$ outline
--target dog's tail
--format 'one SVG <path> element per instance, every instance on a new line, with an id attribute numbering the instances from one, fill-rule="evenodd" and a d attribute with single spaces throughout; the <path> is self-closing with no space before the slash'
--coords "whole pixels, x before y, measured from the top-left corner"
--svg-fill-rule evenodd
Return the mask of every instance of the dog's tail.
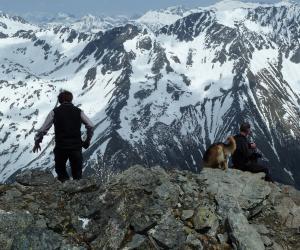
<path id="1" fill-rule="evenodd" d="M 236 142 L 233 136 L 230 136 L 227 138 L 228 144 L 226 144 L 224 145 L 224 149 L 226 153 L 226 154 L 230 154 L 234 153 L 234 152 L 236 149 Z"/>

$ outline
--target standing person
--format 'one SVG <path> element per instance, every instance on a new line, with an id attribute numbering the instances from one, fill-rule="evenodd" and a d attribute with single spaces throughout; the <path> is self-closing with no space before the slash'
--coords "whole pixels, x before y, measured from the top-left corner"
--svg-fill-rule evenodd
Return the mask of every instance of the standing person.
<path id="1" fill-rule="evenodd" d="M 37 132 L 34 138 L 35 142 L 33 152 L 37 152 L 41 149 L 40 144 L 42 141 L 43 137 L 54 123 L 55 135 L 55 146 L 54 150 L 55 164 L 55 170 L 60 181 L 63 182 L 69 179 L 69 176 L 66 170 L 66 163 L 69 158 L 71 167 L 72 177 L 77 180 L 82 179 L 82 146 L 86 149 L 89 147 L 91 139 L 93 135 L 94 125 L 81 109 L 73 105 L 72 100 L 73 100 L 73 96 L 71 92 L 64 90 L 58 96 L 58 101 L 60 105 L 52 110 L 48 115 L 43 125 Z M 85 141 L 82 141 L 81 134 L 81 124 L 83 123 L 87 130 L 87 137 Z"/>
<path id="2" fill-rule="evenodd" d="M 232 154 L 232 158 L 233 168 L 254 173 L 263 172 L 266 174 L 265 179 L 267 181 L 272 181 L 270 171 L 268 167 L 258 163 L 258 158 L 262 157 L 261 156 L 260 154 L 256 152 L 256 144 L 252 142 L 253 143 L 249 143 L 247 138 L 251 133 L 251 127 L 249 123 L 243 123 L 240 127 L 240 133 L 234 136 L 236 143 L 236 151 Z"/>

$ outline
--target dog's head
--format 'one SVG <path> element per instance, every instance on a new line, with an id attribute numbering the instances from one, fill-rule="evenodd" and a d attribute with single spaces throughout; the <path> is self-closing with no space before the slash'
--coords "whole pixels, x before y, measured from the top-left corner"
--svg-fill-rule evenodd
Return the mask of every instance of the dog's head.
<path id="1" fill-rule="evenodd" d="M 227 139 L 228 147 L 227 145 L 228 153 L 233 154 L 236 149 L 236 142 L 233 136 L 229 136 Z"/>
<path id="2" fill-rule="evenodd" d="M 234 140 L 234 136 L 228 136 L 227 141 L 231 141 Z"/>

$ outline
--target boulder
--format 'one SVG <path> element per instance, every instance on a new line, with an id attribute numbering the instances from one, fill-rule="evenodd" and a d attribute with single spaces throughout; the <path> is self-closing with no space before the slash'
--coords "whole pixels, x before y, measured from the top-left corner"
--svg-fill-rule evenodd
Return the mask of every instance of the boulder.
<path id="1" fill-rule="evenodd" d="M 149 235 L 151 235 L 162 247 L 166 247 L 170 249 L 176 249 L 180 247 L 185 242 L 186 238 L 186 234 L 183 228 L 183 223 L 175 219 L 173 215 L 170 213 L 166 213 L 162 218 L 158 225 L 149 231 Z"/>
<path id="2" fill-rule="evenodd" d="M 226 211 L 229 211 L 229 208 L 242 209 L 247 211 L 247 218 L 259 213 L 263 209 L 265 200 L 266 200 L 271 192 L 271 188 L 262 178 L 264 175 L 261 173 L 255 174 L 234 169 L 229 169 L 225 171 L 218 169 L 204 169 L 198 179 L 206 183 L 207 187 L 207 192 L 216 197 L 217 201 L 219 205 L 219 213 L 223 215 L 222 217 L 226 219 Z"/>
<path id="3" fill-rule="evenodd" d="M 186 240 L 186 244 L 193 247 L 194 248 L 198 250 L 202 250 L 203 248 L 201 241 L 199 240 L 195 234 L 192 233 L 188 235 Z"/>
<path id="4" fill-rule="evenodd" d="M 16 181 L 21 184 L 27 186 L 38 186 L 51 185 L 55 183 L 57 181 L 52 174 L 50 170 L 47 170 L 36 169 L 32 170 L 27 170 L 20 173 L 16 176 Z"/>
<path id="5" fill-rule="evenodd" d="M 149 250 L 153 249 L 150 242 L 149 241 L 144 235 L 136 234 L 135 234 L 132 239 L 123 249 L 124 250 Z"/>
<path id="6" fill-rule="evenodd" d="M 295 229 L 296 229 L 300 228 L 300 206 L 297 206 L 293 200 L 289 197 L 284 197 L 280 200 L 282 201 L 276 206 L 275 205 L 275 210 L 278 215 L 280 219 L 281 223 L 285 224 L 288 228 Z"/>
<path id="7" fill-rule="evenodd" d="M 157 197 L 159 201 L 163 202 L 163 203 L 168 205 L 170 207 L 174 207 L 178 204 L 179 192 L 180 189 L 179 186 L 168 181 L 165 182 L 155 188 L 154 193 L 155 193 L 155 197 Z"/>
<path id="8" fill-rule="evenodd" d="M 133 228 L 135 232 L 140 233 L 146 232 L 157 224 L 155 220 L 146 214 L 144 213 L 138 212 L 134 214 L 133 215 L 130 220 L 130 223 Z"/>
<path id="9" fill-rule="evenodd" d="M 252 225 L 250 225 L 245 216 L 241 213 L 235 213 L 231 211 L 228 214 L 227 222 L 228 222 L 230 240 L 231 239 L 237 247 L 238 250 L 263 250 L 265 249 L 264 244 L 260 236 Z"/>
<path id="10" fill-rule="evenodd" d="M 213 235 L 214 234 L 215 234 L 217 229 L 219 225 L 218 220 L 218 218 L 215 213 L 212 209 L 208 207 L 203 207 L 201 206 L 197 208 L 193 217 L 192 220 L 195 230 L 196 230 L 203 233 L 211 231 Z"/>
<path id="11" fill-rule="evenodd" d="M 13 240 L 12 247 L 12 249 L 18 250 L 31 249 L 39 249 L 48 250 L 59 249 L 63 244 L 64 240 L 62 236 L 50 230 L 38 228 L 35 228 L 29 227 L 21 233 L 20 234 L 16 234 Z"/>

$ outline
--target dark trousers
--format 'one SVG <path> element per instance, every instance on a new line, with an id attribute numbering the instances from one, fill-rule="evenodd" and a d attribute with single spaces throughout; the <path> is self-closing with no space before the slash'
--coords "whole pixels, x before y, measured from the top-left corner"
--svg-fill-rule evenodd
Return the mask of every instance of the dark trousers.
<path id="1" fill-rule="evenodd" d="M 256 162 L 248 162 L 248 163 L 236 169 L 239 169 L 244 171 L 248 171 L 254 173 L 264 172 L 266 174 L 265 179 L 267 181 L 273 181 L 273 179 L 272 179 L 269 167 L 263 165 Z"/>
<path id="2" fill-rule="evenodd" d="M 75 150 L 65 149 L 60 149 L 55 147 L 54 150 L 55 166 L 55 170 L 58 176 L 58 180 L 62 181 L 62 182 L 69 179 L 69 176 L 66 170 L 66 163 L 69 158 L 70 163 L 72 175 L 73 179 L 74 179 L 78 180 L 82 178 L 82 164 L 83 160 L 82 155 L 82 149 Z"/>

